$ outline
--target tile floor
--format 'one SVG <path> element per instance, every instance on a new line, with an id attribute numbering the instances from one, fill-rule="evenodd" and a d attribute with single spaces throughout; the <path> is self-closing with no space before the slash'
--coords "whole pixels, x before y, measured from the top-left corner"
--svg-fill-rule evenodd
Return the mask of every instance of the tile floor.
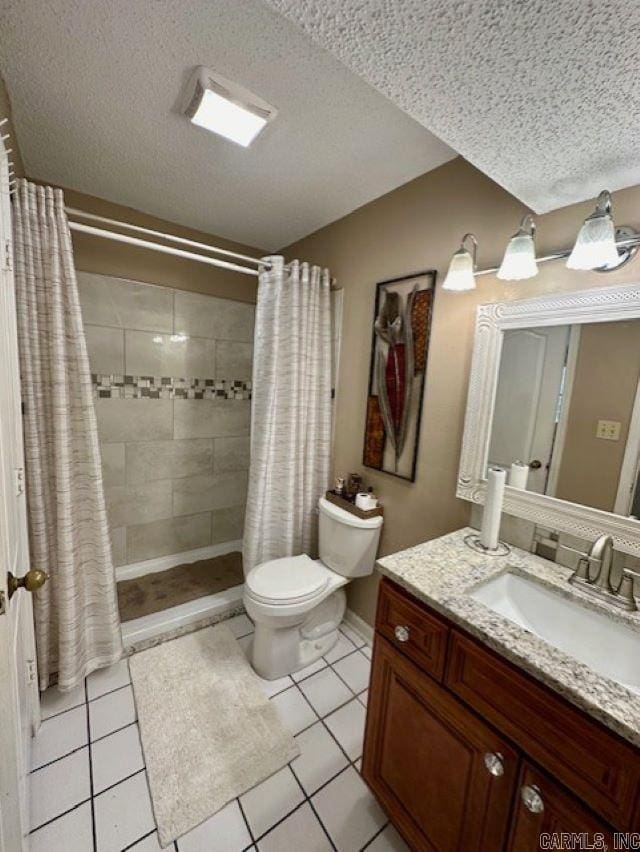
<path id="1" fill-rule="evenodd" d="M 407 847 L 388 821 L 359 775 L 365 720 L 371 649 L 353 629 L 343 624 L 339 641 L 326 657 L 292 676 L 271 682 L 261 680 L 262 687 L 299 743 L 301 756 L 168 847 L 171 852 L 321 852 L 332 849 L 341 852 L 406 852 Z M 84 686 L 65 696 L 52 689 L 42 696 L 43 725 L 34 745 L 31 777 L 31 852 L 156 852 L 160 849 L 150 800 L 127 660 L 111 668 L 91 675 Z M 245 614 L 226 621 L 246 653 L 252 641 L 253 625 Z"/>

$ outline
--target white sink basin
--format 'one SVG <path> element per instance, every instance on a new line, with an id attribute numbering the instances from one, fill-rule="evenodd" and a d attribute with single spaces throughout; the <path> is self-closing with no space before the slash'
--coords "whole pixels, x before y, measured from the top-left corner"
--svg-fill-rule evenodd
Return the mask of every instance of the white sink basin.
<path id="1" fill-rule="evenodd" d="M 550 644 L 585 664 L 597 672 L 617 682 L 640 695 L 640 632 L 555 593 L 551 589 L 513 573 L 506 573 L 478 587 L 470 596 L 504 617 L 535 634 Z"/>

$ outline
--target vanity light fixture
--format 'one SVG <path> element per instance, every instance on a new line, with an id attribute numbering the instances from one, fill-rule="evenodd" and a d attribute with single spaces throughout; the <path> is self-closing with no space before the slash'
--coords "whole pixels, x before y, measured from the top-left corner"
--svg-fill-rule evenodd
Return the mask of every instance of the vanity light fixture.
<path id="1" fill-rule="evenodd" d="M 468 233 L 463 236 L 459 250 L 452 256 L 447 275 L 443 284 L 443 289 L 458 292 L 472 290 L 476 288 L 475 276 L 478 240 L 472 233 Z M 466 242 L 471 242 L 471 250 L 465 247 Z"/>
<path id="2" fill-rule="evenodd" d="M 531 214 L 526 214 L 521 221 L 519 229 L 510 239 L 497 275 L 499 279 L 509 281 L 518 281 L 534 277 L 538 274 L 538 270 L 535 253 L 535 243 L 534 239 L 536 228 L 535 222 Z"/>
<path id="3" fill-rule="evenodd" d="M 584 222 L 578 234 L 575 244 L 566 264 L 568 268 L 579 270 L 594 270 L 604 268 L 614 268 L 619 265 L 619 260 L 614 223 L 611 215 L 612 205 L 610 192 L 604 189 L 598 196 L 595 210 Z"/>
<path id="4" fill-rule="evenodd" d="M 248 147 L 267 124 L 278 113 L 274 108 L 244 88 L 212 72 L 203 66 L 199 66 L 194 70 L 185 89 L 184 113 L 189 117 L 192 123 L 224 137 L 244 147 Z"/>

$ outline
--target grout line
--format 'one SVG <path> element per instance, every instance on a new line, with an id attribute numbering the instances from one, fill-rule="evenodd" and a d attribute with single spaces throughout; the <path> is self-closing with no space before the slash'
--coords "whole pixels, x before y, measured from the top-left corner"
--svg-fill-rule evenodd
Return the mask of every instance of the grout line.
<path id="1" fill-rule="evenodd" d="M 31 775 L 60 761 L 73 754 L 77 753 L 83 749 L 88 747 L 89 744 L 88 741 L 82 745 L 75 748 L 66 753 L 30 770 L 28 774 Z"/>
<path id="2" fill-rule="evenodd" d="M 92 801 L 90 797 L 80 801 L 66 810 L 47 820 L 29 831 L 29 835 L 33 834 L 43 828 L 60 819 L 87 803 Z"/>
<path id="3" fill-rule="evenodd" d="M 387 821 L 374 835 L 361 849 L 360 852 L 364 852 L 364 850 L 368 849 L 371 845 L 385 830 L 390 824 L 390 821 Z"/>
<path id="4" fill-rule="evenodd" d="M 146 772 L 146 766 L 143 766 L 142 768 L 117 781 L 101 790 L 93 796 L 97 798 L 101 796 L 105 793 L 111 791 L 112 789 L 138 775 L 142 772 Z"/>
<path id="5" fill-rule="evenodd" d="M 301 782 L 298 778 L 292 766 L 290 766 L 294 776 L 305 798 L 302 804 L 308 803 L 312 811 L 319 823 L 331 846 L 331 847 L 334 852 L 338 852 L 337 848 L 334 843 L 329 833 L 316 810 L 314 805 L 311 800 L 311 798 L 306 792 Z"/>
<path id="6" fill-rule="evenodd" d="M 139 837 L 130 844 L 122 848 L 121 852 L 126 852 L 142 841 L 154 834 L 158 830 L 154 826 L 154 829 Z"/>
<path id="7" fill-rule="evenodd" d="M 271 825 L 267 830 L 257 837 L 255 842 L 257 843 L 281 824 L 304 805 L 307 799 L 303 789 L 303 799 L 293 808 L 282 817 Z"/>
<path id="8" fill-rule="evenodd" d="M 236 800 L 238 803 L 239 808 L 245 824 L 249 835 L 251 839 L 251 844 L 246 848 L 250 848 L 255 842 L 255 838 L 240 800 L 240 796 L 238 796 Z"/>
<path id="9" fill-rule="evenodd" d="M 85 679 L 84 684 L 86 703 L 85 702 L 88 745 L 89 775 L 89 780 L 91 800 L 91 817 L 92 831 L 93 849 L 97 851 L 97 835 L 95 813 L 92 757 L 91 736 L 90 714 L 89 709 L 87 680 Z"/>
<path id="10" fill-rule="evenodd" d="M 77 710 L 78 708 L 86 705 L 87 702 L 86 699 L 80 703 L 66 709 L 50 715 L 42 719 L 42 725 L 44 726 L 46 722 L 50 720 L 58 717 L 73 710 Z"/>
<path id="11" fill-rule="evenodd" d="M 130 680 L 128 683 L 123 685 L 119 687 L 116 687 L 90 699 L 88 699 L 87 704 L 90 704 L 116 692 L 126 688 L 127 687 L 132 685 Z"/>
<path id="12" fill-rule="evenodd" d="M 109 737 L 114 734 L 118 733 L 133 725 L 138 723 L 137 716 L 135 720 L 113 730 L 108 733 L 96 738 L 91 741 L 94 744 L 103 740 Z"/>

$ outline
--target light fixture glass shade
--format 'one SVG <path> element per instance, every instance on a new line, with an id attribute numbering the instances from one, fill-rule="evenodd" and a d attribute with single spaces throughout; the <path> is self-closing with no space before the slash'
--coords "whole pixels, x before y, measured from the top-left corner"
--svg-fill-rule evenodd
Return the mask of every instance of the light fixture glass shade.
<path id="1" fill-rule="evenodd" d="M 213 91 L 206 89 L 191 121 L 195 124 L 225 137 L 244 147 L 248 147 L 267 122 L 265 118 L 225 98 Z"/>
<path id="2" fill-rule="evenodd" d="M 579 270 L 591 270 L 610 265 L 616 266 L 620 262 L 616 244 L 614 223 L 611 214 L 611 201 L 610 194 L 604 190 L 599 196 L 595 212 L 584 221 L 566 264 L 568 268 Z"/>
<path id="3" fill-rule="evenodd" d="M 535 243 L 532 235 L 521 230 L 510 239 L 497 275 L 499 279 L 510 281 L 517 281 L 535 277 L 538 273 L 538 269 L 535 254 Z"/>
<path id="4" fill-rule="evenodd" d="M 476 285 L 474 274 L 474 263 L 472 255 L 467 249 L 461 248 L 452 256 L 447 275 L 443 284 L 443 289 L 454 291 L 465 291 L 475 289 Z"/>

